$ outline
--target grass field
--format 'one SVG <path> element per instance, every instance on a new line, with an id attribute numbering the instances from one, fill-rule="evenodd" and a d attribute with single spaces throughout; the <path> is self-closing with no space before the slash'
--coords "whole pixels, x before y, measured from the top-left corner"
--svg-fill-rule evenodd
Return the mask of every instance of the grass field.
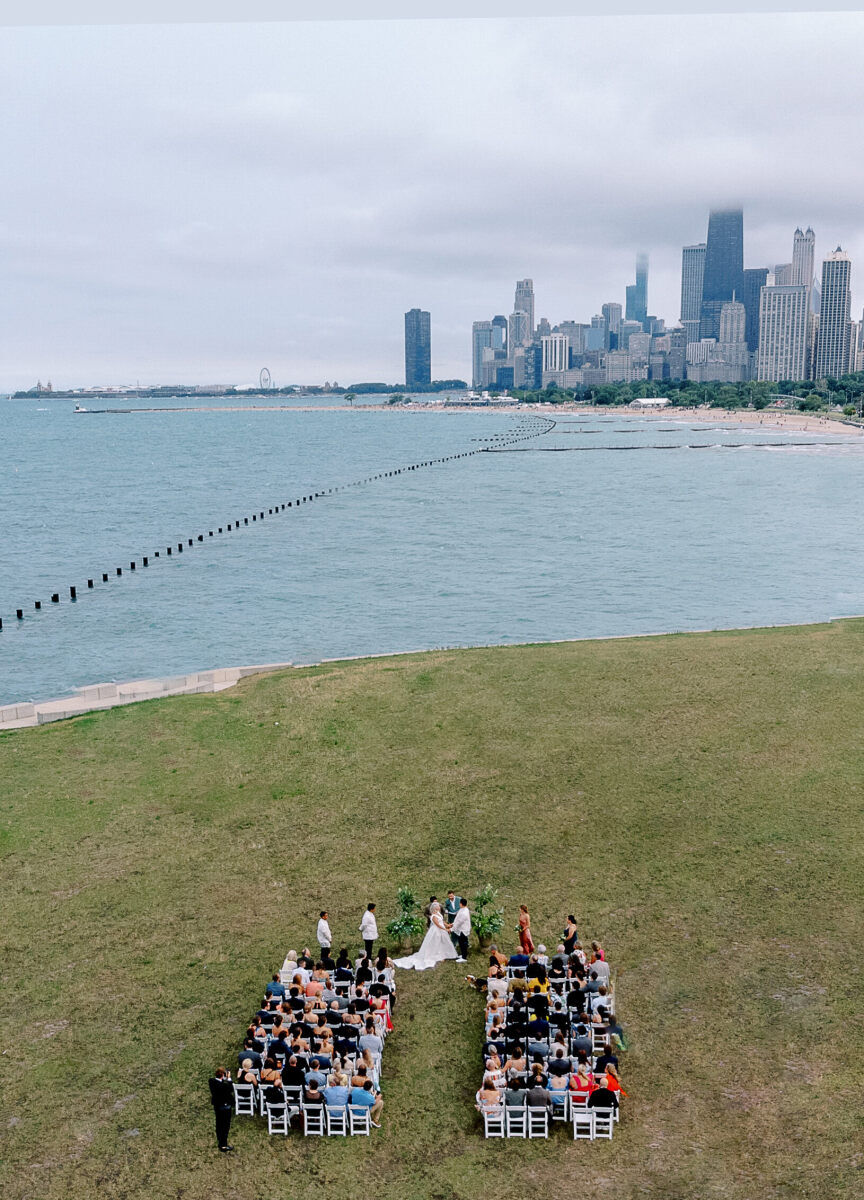
<path id="1" fill-rule="evenodd" d="M 434 1200 L 552 1196 L 701 1198 L 860 1197 L 864 1189 L 861 974 L 864 621 L 801 628 L 446 652 L 329 665 L 251 680 L 224 694 L 157 701 L 0 736 L 2 982 L 0 1188 L 4 1200 L 86 1198 Z M 478 1082 L 480 1004 L 454 965 L 401 979 L 397 1026 L 385 1050 L 385 1128 L 369 1140 L 269 1139 L 258 1122 L 234 1120 L 235 1157 L 217 1154 L 205 1079 L 216 1064 L 233 1062 L 243 1025 L 287 947 L 313 941 L 318 908 L 328 907 L 335 937 L 353 942 L 366 899 L 377 899 L 383 928 L 402 881 L 426 896 L 455 883 L 469 895 L 487 881 L 500 888 L 510 934 L 522 899 L 530 905 L 536 939 L 552 943 L 571 909 L 584 936 L 601 938 L 618 973 L 620 1013 L 632 1044 L 621 1070 L 630 1097 L 613 1143 L 575 1144 L 558 1128 L 550 1143 L 483 1142 L 471 1101 Z"/>

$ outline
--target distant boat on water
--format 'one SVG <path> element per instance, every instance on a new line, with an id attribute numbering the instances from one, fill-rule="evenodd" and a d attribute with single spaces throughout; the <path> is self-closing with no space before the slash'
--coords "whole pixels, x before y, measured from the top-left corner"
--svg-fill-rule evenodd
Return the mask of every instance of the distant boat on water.
<path id="1" fill-rule="evenodd" d="M 89 412 L 87 408 L 76 402 L 73 412 L 77 413 L 84 413 Z"/>

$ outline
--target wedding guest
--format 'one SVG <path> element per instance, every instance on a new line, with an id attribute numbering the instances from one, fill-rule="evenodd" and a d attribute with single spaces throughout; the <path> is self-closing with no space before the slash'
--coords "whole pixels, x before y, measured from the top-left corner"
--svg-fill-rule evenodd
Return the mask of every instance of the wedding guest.
<path id="1" fill-rule="evenodd" d="M 490 956 L 490 965 L 496 964 L 502 968 L 506 967 L 508 964 L 508 960 L 507 956 L 503 954 L 495 944 L 489 946 Z"/>
<path id="2" fill-rule="evenodd" d="M 244 1061 L 249 1061 L 253 1069 L 260 1069 L 263 1064 L 263 1057 L 261 1052 L 255 1049 L 255 1039 L 247 1036 L 244 1042 L 243 1048 L 238 1054 L 237 1058 L 239 1067 L 243 1067 Z"/>
<path id="3" fill-rule="evenodd" d="M 294 1088 L 303 1086 L 305 1082 L 305 1072 L 299 1064 L 297 1056 L 292 1054 L 288 1059 L 282 1070 L 282 1081 L 285 1086 Z"/>
<path id="4" fill-rule="evenodd" d="M 550 1077 L 560 1077 L 564 1078 L 566 1087 L 568 1077 L 571 1072 L 571 1060 L 565 1056 L 564 1048 L 559 1046 L 550 1059 L 548 1069 Z"/>
<path id="5" fill-rule="evenodd" d="M 327 1081 L 326 1073 L 322 1069 L 320 1059 L 316 1056 L 311 1059 L 309 1070 L 305 1074 L 305 1082 L 309 1084 L 314 1081 L 320 1087 L 325 1086 Z"/>
<path id="6" fill-rule="evenodd" d="M 234 1096 L 230 1073 L 220 1067 L 208 1081 L 215 1120 L 217 1142 L 220 1152 L 230 1152 L 235 1148 L 227 1142 L 234 1108 Z"/>
<path id="7" fill-rule="evenodd" d="M 275 973 L 272 977 L 271 981 L 267 984 L 266 993 L 267 997 L 273 997 L 280 999 L 284 997 L 286 992 L 285 985 L 281 982 L 279 973 Z"/>
<path id="8" fill-rule="evenodd" d="M 379 1120 L 384 1102 L 380 1092 L 376 1093 L 371 1080 L 365 1079 L 361 1085 L 352 1087 L 350 1095 L 351 1106 L 366 1107 L 370 1109 L 370 1123 L 377 1128 L 381 1127 Z"/>
<path id="9" fill-rule="evenodd" d="M 303 1102 L 305 1106 L 314 1105 L 323 1105 L 323 1096 L 317 1079 L 313 1079 L 304 1087 L 303 1098 Z"/>
<path id="10" fill-rule="evenodd" d="M 554 1108 L 564 1106 L 569 1090 L 567 1075 L 551 1075 L 548 1084 L 548 1089 L 551 1105 Z"/>
<path id="11" fill-rule="evenodd" d="M 605 1075 L 600 1077 L 598 1084 L 592 1091 L 587 1102 L 589 1108 L 608 1108 L 617 1110 L 619 1106 L 617 1095 L 607 1085 L 607 1078 Z"/>
<path id="12" fill-rule="evenodd" d="M 506 1106 L 510 1106 L 521 1107 L 525 1105 L 527 1092 L 522 1079 L 514 1077 L 510 1079 L 504 1092 L 503 1101 Z"/>
<path id="13" fill-rule="evenodd" d="M 272 1084 L 278 1081 L 281 1085 L 282 1079 L 281 1072 L 278 1068 L 275 1059 L 269 1054 L 260 1073 L 260 1078 L 261 1084 Z"/>
<path id="14" fill-rule="evenodd" d="M 518 922 L 519 926 L 519 935 L 520 945 L 523 953 L 530 956 L 534 952 L 535 948 L 531 933 L 530 922 L 530 916 L 526 904 L 520 904 L 520 913 Z"/>
<path id="15" fill-rule="evenodd" d="M 241 1065 L 241 1068 L 237 1076 L 237 1083 L 243 1085 L 250 1084 L 257 1088 L 258 1082 L 258 1078 L 254 1071 L 251 1058 L 245 1057 Z"/>
<path id="16" fill-rule="evenodd" d="M 478 1111 L 482 1112 L 491 1108 L 498 1107 L 501 1101 L 500 1094 L 491 1077 L 487 1075 L 484 1078 L 483 1083 L 476 1095 L 476 1104 Z"/>
<path id="17" fill-rule="evenodd" d="M 548 1109 L 551 1103 L 551 1099 L 548 1089 L 540 1082 L 533 1078 L 531 1084 L 526 1093 L 526 1103 L 529 1108 L 535 1108 Z"/>
<path id="18" fill-rule="evenodd" d="M 335 1077 L 335 1082 L 329 1082 L 323 1090 L 324 1103 L 329 1107 L 344 1107 L 348 1104 L 349 1096 L 348 1077 L 342 1073 Z"/>

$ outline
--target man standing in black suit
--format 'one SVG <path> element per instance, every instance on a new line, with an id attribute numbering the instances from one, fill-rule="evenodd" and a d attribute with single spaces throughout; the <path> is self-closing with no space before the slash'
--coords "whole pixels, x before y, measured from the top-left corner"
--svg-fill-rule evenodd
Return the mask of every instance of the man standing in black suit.
<path id="1" fill-rule="evenodd" d="M 230 1073 L 221 1068 L 216 1069 L 215 1076 L 208 1079 L 215 1118 L 217 1142 L 221 1152 L 230 1152 L 235 1148 L 227 1142 L 234 1105 L 234 1096 Z"/>

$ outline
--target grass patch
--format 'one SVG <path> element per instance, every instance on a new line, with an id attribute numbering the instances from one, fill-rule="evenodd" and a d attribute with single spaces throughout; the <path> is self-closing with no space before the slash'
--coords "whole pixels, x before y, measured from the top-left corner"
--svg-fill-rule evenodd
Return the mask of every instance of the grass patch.
<path id="1" fill-rule="evenodd" d="M 0 1189 L 9 1200 L 236 1198 L 443 1200 L 570 1194 L 577 1178 L 589 1197 L 729 1198 L 858 1197 L 862 1186 L 861 787 L 864 753 L 857 726 L 864 699 L 864 621 L 801 628 L 434 653 L 330 665 L 245 681 L 234 694 L 175 698 L 0 738 L 0 852 L 3 856 Z M 551 1143 L 484 1143 L 470 1102 L 477 1084 L 478 1004 L 453 967 L 401 980 L 397 1030 L 386 1046 L 385 1128 L 368 1141 L 271 1139 L 249 1120 L 234 1121 L 235 1159 L 216 1154 L 205 1079 L 213 1066 L 233 1059 L 243 1022 L 286 947 L 313 940 L 318 909 L 328 907 L 335 936 L 356 945 L 361 908 L 375 897 L 382 930 L 403 881 L 420 892 L 497 885 L 512 929 L 520 899 L 530 903 L 536 937 L 551 943 L 571 910 L 587 936 L 601 936 L 619 973 L 620 1009 L 633 1044 L 622 1066 L 630 1101 L 612 1144 L 572 1144 L 558 1129 Z"/>

